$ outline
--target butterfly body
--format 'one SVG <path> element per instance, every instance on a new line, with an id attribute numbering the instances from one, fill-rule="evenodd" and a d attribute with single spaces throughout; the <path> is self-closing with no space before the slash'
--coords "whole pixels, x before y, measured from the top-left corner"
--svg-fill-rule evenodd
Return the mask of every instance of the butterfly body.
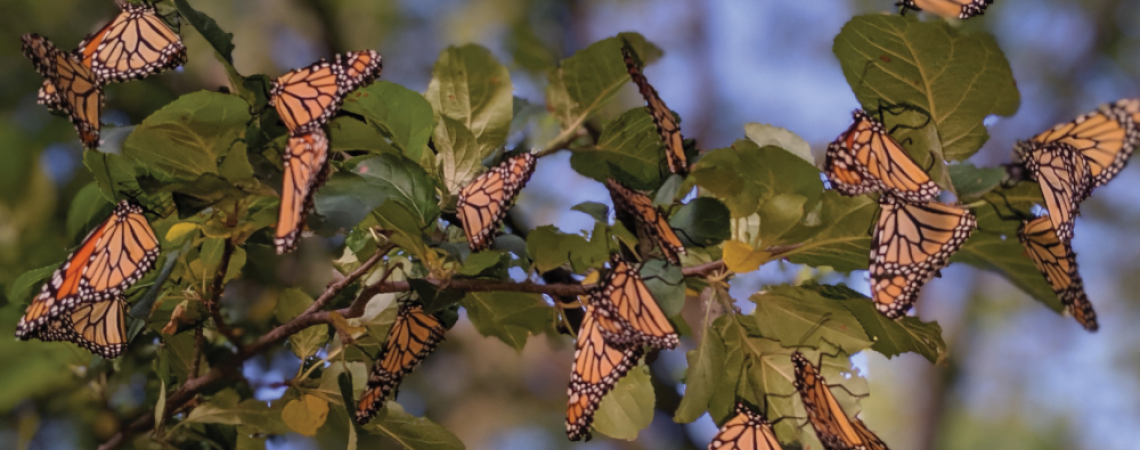
<path id="1" fill-rule="evenodd" d="M 618 253 L 611 256 L 611 269 L 602 282 L 599 288 L 591 294 L 590 304 L 596 304 L 602 332 L 608 342 L 623 345 L 649 345 L 657 348 L 672 349 L 678 345 L 679 339 L 674 328 L 662 311 L 638 272 L 638 267 L 627 263 Z"/>

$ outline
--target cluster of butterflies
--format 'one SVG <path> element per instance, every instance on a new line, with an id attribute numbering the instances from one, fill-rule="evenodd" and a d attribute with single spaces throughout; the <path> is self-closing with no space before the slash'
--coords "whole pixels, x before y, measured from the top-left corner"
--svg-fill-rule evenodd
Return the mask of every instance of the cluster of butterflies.
<path id="1" fill-rule="evenodd" d="M 133 4 L 120 2 L 121 13 L 98 31 L 86 37 L 73 52 L 60 50 L 47 38 L 34 33 L 24 35 L 22 49 L 35 68 L 45 79 L 38 95 L 38 103 L 67 116 L 74 125 L 85 148 L 95 148 L 100 144 L 101 112 L 104 100 L 103 85 L 112 82 L 123 82 L 144 77 L 180 66 L 187 61 L 186 49 L 178 35 L 158 16 L 155 7 L 149 4 Z"/>
<path id="2" fill-rule="evenodd" d="M 792 353 L 791 358 L 795 373 L 793 385 L 800 398 L 817 437 L 827 450 L 888 450 L 887 445 L 879 438 L 858 418 L 850 418 L 840 406 L 818 368 L 801 353 L 797 351 Z M 781 445 L 772 427 L 782 419 L 770 422 L 763 411 L 745 400 L 737 400 L 735 415 L 725 422 L 708 446 L 708 450 L 782 450 Z"/>
<path id="3" fill-rule="evenodd" d="M 976 226 L 975 216 L 964 208 L 934 201 L 940 191 L 926 173 L 887 132 L 883 124 L 863 111 L 856 111 L 854 124 L 827 148 L 824 170 L 833 187 L 841 193 L 852 196 L 879 191 L 880 216 L 873 232 L 869 269 L 873 299 L 879 311 L 890 318 L 900 317 L 913 305 L 920 288 L 945 266 L 950 256 L 960 248 Z M 1047 216 L 1033 217 L 1025 212 L 1018 234 L 1029 255 L 1067 309 L 1087 329 L 1094 332 L 1098 327 L 1095 313 L 1085 294 L 1070 242 L 1079 205 L 1094 189 L 1110 181 L 1123 167 L 1140 141 L 1140 99 L 1126 99 L 1102 106 L 1067 123 L 1059 124 L 1029 140 L 1015 144 L 1015 164 L 1009 165 L 1012 182 L 1027 178 L 1040 184 Z"/>
<path id="4" fill-rule="evenodd" d="M 874 227 L 869 266 L 873 302 L 885 317 L 899 318 L 911 308 L 921 287 L 940 270 L 976 229 L 976 217 L 965 208 L 936 201 L 941 190 L 872 114 L 856 110 L 853 124 L 827 147 L 824 171 L 834 190 L 849 196 L 879 193 L 880 215 Z M 1096 316 L 1084 293 L 1070 241 L 1081 201 L 1120 172 L 1140 140 L 1140 99 L 1126 99 L 1107 105 L 1017 144 L 1010 178 L 1038 181 L 1049 215 L 1022 220 L 1019 237 L 1034 262 L 1072 315 L 1088 330 L 1097 329 Z M 118 357 L 127 346 L 124 292 L 152 269 L 159 253 L 158 241 L 139 205 L 123 199 L 104 222 L 91 231 L 42 287 L 17 326 L 17 338 L 73 342 L 108 359 Z M 97 146 L 104 83 L 141 78 L 185 63 L 185 47 L 150 5 L 123 4 L 121 14 L 70 52 L 58 51 L 49 40 L 34 34 L 23 36 L 24 51 L 45 79 L 39 102 L 68 114 L 87 148 Z M 593 416 L 602 400 L 649 349 L 674 349 L 679 337 L 639 275 L 640 265 L 628 262 L 626 248 L 612 256 L 603 280 L 584 298 L 585 316 L 578 331 L 569 385 L 566 430 L 570 440 L 589 439 Z M 381 57 L 366 49 L 285 73 L 274 81 L 269 98 L 290 133 L 284 158 L 285 176 L 275 242 L 279 254 L 294 249 L 315 191 L 326 177 L 329 142 L 323 127 L 337 112 L 346 95 L 381 76 Z M 367 386 L 354 415 L 361 424 L 370 420 L 400 383 L 443 340 L 447 328 L 438 314 L 427 313 L 417 301 L 401 300 L 396 320 L 370 373 Z M 460 192 L 456 211 L 472 252 L 489 248 L 510 208 L 536 168 L 537 157 L 521 151 L 470 181 Z M 861 422 L 844 414 L 817 369 L 798 352 L 791 355 L 796 373 L 794 384 L 820 440 L 829 449 L 887 449 Z M 667 221 L 668 214 L 645 194 L 610 178 L 607 182 L 617 219 L 670 263 L 679 265 L 686 248 Z M 669 171 L 682 176 L 689 172 L 689 159 L 678 121 L 642 73 L 640 61 L 628 43 L 621 50 L 629 74 L 645 101 L 663 143 Z M 744 401 L 709 445 L 709 449 L 780 449 L 770 423 L 758 409 Z M 904 9 L 928 9 L 942 14 L 955 4 L 962 18 L 981 14 L 990 0 L 905 0 Z"/>

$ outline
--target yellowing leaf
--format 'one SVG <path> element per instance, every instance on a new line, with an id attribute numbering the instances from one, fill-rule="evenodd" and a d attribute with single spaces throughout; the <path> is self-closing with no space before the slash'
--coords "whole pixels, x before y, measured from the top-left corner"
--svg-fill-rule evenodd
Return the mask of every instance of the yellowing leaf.
<path id="1" fill-rule="evenodd" d="M 367 332 L 367 328 L 363 327 L 350 325 L 347 320 L 342 315 L 335 311 L 330 311 L 329 315 L 333 322 L 334 327 L 348 335 L 354 338 L 357 338 Z"/>
<path id="2" fill-rule="evenodd" d="M 306 394 L 301 398 L 290 401 L 282 411 L 282 419 L 293 431 L 306 436 L 314 436 L 319 428 L 323 425 L 327 418 L 329 407 L 326 401 L 313 395 Z"/>
<path id="3" fill-rule="evenodd" d="M 186 236 L 190 233 L 198 229 L 198 224 L 187 222 L 174 224 L 167 232 L 165 241 L 176 243 Z"/>
<path id="4" fill-rule="evenodd" d="M 748 244 L 734 240 L 724 242 L 723 258 L 728 269 L 736 273 L 745 273 L 755 271 L 763 264 L 769 261 L 771 254 L 768 252 L 755 250 Z"/>

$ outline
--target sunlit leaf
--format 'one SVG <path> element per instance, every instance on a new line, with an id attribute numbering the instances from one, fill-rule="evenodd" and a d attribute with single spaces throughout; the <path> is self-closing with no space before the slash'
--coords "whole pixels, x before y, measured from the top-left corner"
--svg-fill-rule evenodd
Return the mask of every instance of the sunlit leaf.
<path id="1" fill-rule="evenodd" d="M 630 370 L 627 375 L 618 382 L 610 393 L 604 396 L 595 414 L 594 428 L 599 432 L 615 439 L 634 440 L 642 429 L 648 427 L 653 418 L 655 399 L 654 393 L 647 366 L 640 365 Z"/>

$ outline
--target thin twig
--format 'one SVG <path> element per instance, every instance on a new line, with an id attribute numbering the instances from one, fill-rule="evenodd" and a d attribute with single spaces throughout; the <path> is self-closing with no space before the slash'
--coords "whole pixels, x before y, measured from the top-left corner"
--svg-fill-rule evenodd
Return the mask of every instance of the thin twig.
<path id="1" fill-rule="evenodd" d="M 201 321 L 195 326 L 195 354 L 188 373 L 188 379 L 192 379 L 197 377 L 200 369 L 200 361 L 203 355 L 204 338 L 203 329 L 203 325 Z"/>
<path id="2" fill-rule="evenodd" d="M 341 279 L 330 284 L 326 287 L 326 291 L 311 304 L 301 315 L 308 314 L 322 309 L 345 288 L 366 274 L 393 249 L 395 248 L 395 244 L 389 244 L 380 248 L 367 260 L 359 267 Z"/>
<path id="3" fill-rule="evenodd" d="M 215 323 L 217 330 L 231 342 L 236 348 L 240 349 L 242 345 L 241 341 L 233 332 L 225 322 L 220 312 L 220 300 L 224 290 L 224 282 L 231 260 L 236 248 L 232 238 L 225 239 L 224 249 L 221 261 L 210 288 L 208 295 L 210 296 L 206 303 L 207 308 Z"/>

